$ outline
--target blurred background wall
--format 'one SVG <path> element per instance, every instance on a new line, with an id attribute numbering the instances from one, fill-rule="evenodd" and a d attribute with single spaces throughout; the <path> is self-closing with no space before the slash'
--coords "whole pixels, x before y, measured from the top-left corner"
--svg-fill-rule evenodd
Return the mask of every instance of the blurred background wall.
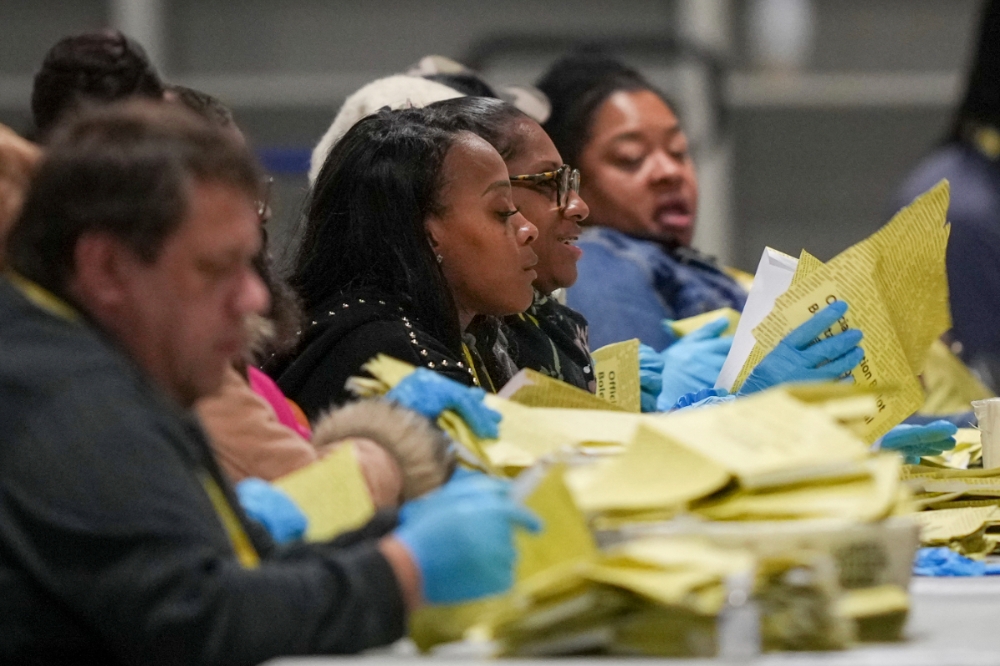
<path id="1" fill-rule="evenodd" d="M 233 108 L 237 120 L 276 178 L 274 234 L 284 240 L 297 222 L 306 188 L 303 159 L 330 123 L 344 97 L 372 79 L 400 71 L 429 53 L 475 62 L 493 83 L 529 83 L 573 41 L 604 40 L 644 71 L 676 100 L 693 141 L 703 187 L 697 246 L 738 267 L 753 271 L 765 244 L 796 255 L 803 246 L 824 260 L 878 228 L 892 213 L 886 202 L 906 170 L 940 138 L 960 95 L 980 5 L 976 0 L 490 0 L 19 0 L 0 0 L 0 122 L 30 133 L 30 82 L 46 50 L 62 35 L 113 25 L 143 42 L 165 79 L 215 94 Z"/>

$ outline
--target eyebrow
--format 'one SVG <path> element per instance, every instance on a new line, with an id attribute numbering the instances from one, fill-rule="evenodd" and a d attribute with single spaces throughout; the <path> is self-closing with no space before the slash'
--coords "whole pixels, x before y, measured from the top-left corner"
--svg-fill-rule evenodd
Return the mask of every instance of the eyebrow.
<path id="1" fill-rule="evenodd" d="M 510 181 L 506 179 L 493 182 L 486 188 L 481 196 L 485 196 L 493 191 L 503 188 L 510 189 Z"/>
<path id="2" fill-rule="evenodd" d="M 612 142 L 625 141 L 639 141 L 644 140 L 645 137 L 640 130 L 625 132 L 615 136 L 611 140 Z M 680 123 L 677 123 L 665 130 L 665 134 L 673 135 L 681 131 Z"/>

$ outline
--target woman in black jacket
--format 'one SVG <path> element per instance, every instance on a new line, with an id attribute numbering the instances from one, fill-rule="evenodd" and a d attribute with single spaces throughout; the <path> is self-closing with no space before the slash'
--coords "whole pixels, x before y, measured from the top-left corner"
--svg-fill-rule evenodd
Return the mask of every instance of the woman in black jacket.
<path id="1" fill-rule="evenodd" d="M 530 305 L 537 258 L 530 245 L 538 231 L 514 208 L 506 165 L 493 147 L 469 132 L 430 127 L 425 110 L 382 111 L 359 122 L 333 148 L 318 177 L 308 206 L 306 229 L 290 281 L 303 300 L 307 315 L 298 347 L 290 356 L 272 361 L 267 367 L 285 393 L 314 418 L 323 410 L 351 399 L 344 382 L 361 373 L 363 364 L 380 353 L 435 370 L 465 384 L 496 390 L 513 368 L 498 355 L 476 353 L 484 338 L 498 334 L 491 318 L 523 311 Z"/>

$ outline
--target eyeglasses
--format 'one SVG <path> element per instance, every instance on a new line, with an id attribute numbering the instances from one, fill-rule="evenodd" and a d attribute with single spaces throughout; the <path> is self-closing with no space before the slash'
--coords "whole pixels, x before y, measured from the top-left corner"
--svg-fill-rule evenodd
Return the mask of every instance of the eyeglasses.
<path id="1" fill-rule="evenodd" d="M 578 169 L 572 169 L 568 164 L 564 164 L 556 170 L 533 174 L 510 176 L 510 182 L 528 182 L 534 184 L 553 182 L 557 185 L 557 204 L 559 208 L 565 208 L 568 204 L 570 190 L 579 194 L 580 184 L 580 173 Z"/>

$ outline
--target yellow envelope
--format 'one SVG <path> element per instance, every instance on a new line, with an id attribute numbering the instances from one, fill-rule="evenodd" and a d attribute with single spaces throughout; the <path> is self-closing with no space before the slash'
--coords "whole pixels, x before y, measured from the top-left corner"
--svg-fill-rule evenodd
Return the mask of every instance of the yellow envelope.
<path id="1" fill-rule="evenodd" d="M 641 412 L 641 393 L 639 379 L 639 340 L 633 339 L 602 347 L 591 354 L 594 364 L 597 396 L 630 412 Z"/>

